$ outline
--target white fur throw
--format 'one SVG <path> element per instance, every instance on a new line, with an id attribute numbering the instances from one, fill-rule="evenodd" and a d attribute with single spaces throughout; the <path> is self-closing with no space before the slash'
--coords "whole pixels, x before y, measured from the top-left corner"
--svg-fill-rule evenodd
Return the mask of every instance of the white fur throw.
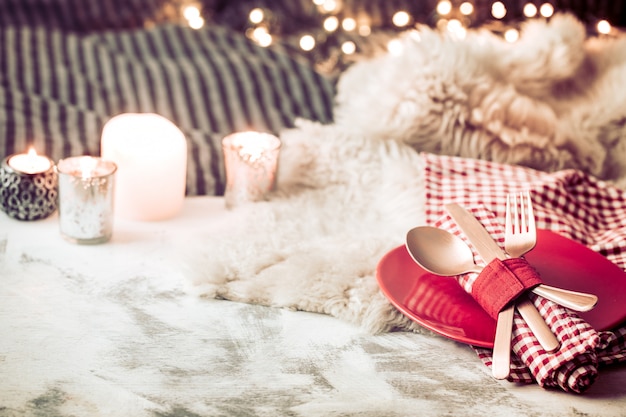
<path id="1" fill-rule="evenodd" d="M 379 291 L 375 277 L 376 264 L 386 252 L 403 243 L 407 229 L 423 223 L 421 178 L 421 159 L 415 150 L 513 163 L 549 171 L 572 167 L 626 186 L 626 39 L 587 39 L 583 25 L 569 15 L 557 15 L 548 22 L 531 20 L 523 29 L 520 41 L 511 44 L 488 32 L 470 31 L 464 40 L 455 40 L 426 28 L 402 39 L 403 52 L 398 55 L 388 54 L 355 64 L 340 78 L 334 125 L 321 125 L 299 120 L 297 128 L 284 132 L 277 191 L 268 202 L 258 203 L 245 232 L 223 241 L 209 242 L 189 259 L 190 279 L 204 296 L 329 314 L 362 325 L 372 332 L 399 329 L 416 330 L 420 328 L 393 308 Z"/>
<path id="2" fill-rule="evenodd" d="M 531 20 L 523 27 L 520 39 L 514 44 L 485 31 L 469 31 L 465 40 L 454 40 L 423 28 L 416 37 L 408 36 L 403 40 L 404 52 L 398 56 L 388 55 L 352 66 L 340 80 L 335 116 L 337 123 L 372 137 L 402 140 L 419 150 L 519 164 L 550 171 L 574 167 L 604 179 L 620 179 L 626 175 L 626 73 L 626 39 L 586 39 L 584 26 L 570 15 L 557 15 L 548 23 L 542 20 Z"/>

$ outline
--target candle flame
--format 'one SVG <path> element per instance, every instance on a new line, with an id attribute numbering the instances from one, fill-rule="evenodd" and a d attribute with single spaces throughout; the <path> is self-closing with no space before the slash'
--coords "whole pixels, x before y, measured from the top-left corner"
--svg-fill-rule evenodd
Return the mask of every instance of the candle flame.
<path id="1" fill-rule="evenodd" d="M 88 157 L 84 157 L 80 159 L 80 167 L 82 178 L 88 178 L 92 176 L 96 168 L 97 162 L 98 161 L 94 158 Z"/>
<path id="2" fill-rule="evenodd" d="M 253 132 L 242 132 L 233 134 L 230 142 L 232 149 L 236 151 L 243 160 L 253 164 L 262 159 L 267 158 L 269 152 L 275 149 L 280 142 L 278 138 L 268 134 Z"/>
<path id="3" fill-rule="evenodd" d="M 29 157 L 36 157 L 37 155 L 37 153 L 35 149 L 31 146 L 28 151 L 27 154 Z"/>

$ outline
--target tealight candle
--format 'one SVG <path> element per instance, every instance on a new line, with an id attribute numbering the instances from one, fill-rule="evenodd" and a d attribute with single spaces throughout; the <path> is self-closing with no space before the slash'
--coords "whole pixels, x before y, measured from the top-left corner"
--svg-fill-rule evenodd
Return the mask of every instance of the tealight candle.
<path id="1" fill-rule="evenodd" d="M 15 154 L 5 158 L 0 169 L 0 208 L 11 217 L 20 220 L 39 220 L 47 217 L 57 209 L 57 175 L 54 169 L 54 164 L 52 160 L 44 156 L 37 155 L 36 151 L 32 148 L 25 154 Z"/>
<path id="2" fill-rule="evenodd" d="M 82 244 L 94 244 L 106 242 L 111 238 L 113 229 L 114 197 L 116 165 L 112 162 L 89 156 L 82 156 L 63 159 L 56 165 L 59 175 L 59 223 L 62 236 L 72 242 Z"/>
<path id="3" fill-rule="evenodd" d="M 15 170 L 28 174 L 42 173 L 48 171 L 53 165 L 52 161 L 46 157 L 37 155 L 36 151 L 32 147 L 27 154 L 20 154 L 11 156 L 8 160 L 8 165 Z"/>
<path id="4" fill-rule="evenodd" d="M 222 142 L 225 161 L 226 177 L 225 204 L 229 209 L 243 203 L 262 200 L 267 194 L 274 187 L 280 146 L 281 142 L 277 137 L 267 133 L 253 132 L 238 132 L 225 137 Z"/>
<path id="5" fill-rule="evenodd" d="M 174 124 L 164 117 L 154 114 L 123 114 L 114 117 L 105 124 L 101 140 L 101 156 L 116 163 L 118 167 L 116 191 L 116 214 L 129 219 L 150 221 L 167 219 L 173 217 L 181 210 L 184 201 L 186 184 L 187 145 L 185 136 Z"/>

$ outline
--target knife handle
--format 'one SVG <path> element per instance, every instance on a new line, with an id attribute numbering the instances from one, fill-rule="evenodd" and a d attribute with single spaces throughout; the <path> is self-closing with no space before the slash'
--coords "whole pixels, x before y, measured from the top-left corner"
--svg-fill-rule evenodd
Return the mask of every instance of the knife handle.
<path id="1" fill-rule="evenodd" d="M 511 304 L 499 312 L 496 324 L 496 332 L 494 342 L 492 366 L 492 374 L 495 379 L 505 379 L 509 376 L 510 370 L 510 364 L 511 342 L 512 330 L 514 311 L 514 305 Z"/>
<path id="2" fill-rule="evenodd" d="M 516 305 L 519 312 L 543 348 L 547 352 L 551 352 L 559 348 L 559 343 L 555 336 L 541 315 L 536 308 L 525 295 L 518 298 Z"/>

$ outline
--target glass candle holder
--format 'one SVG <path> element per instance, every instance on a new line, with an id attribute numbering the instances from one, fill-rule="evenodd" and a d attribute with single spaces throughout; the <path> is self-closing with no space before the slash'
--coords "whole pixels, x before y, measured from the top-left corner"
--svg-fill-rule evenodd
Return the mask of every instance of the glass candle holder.
<path id="1" fill-rule="evenodd" d="M 226 208 L 231 209 L 242 204 L 261 200 L 265 198 L 268 192 L 272 190 L 275 184 L 279 152 L 281 142 L 277 137 L 267 133 L 251 132 L 241 132 L 232 134 L 224 138 L 222 142 L 225 161 L 226 179 L 225 200 Z"/>
<path id="2" fill-rule="evenodd" d="M 113 228 L 114 206 L 115 173 L 117 169 L 116 163 L 89 156 L 80 156 L 60 160 L 57 165 L 59 188 L 59 216 L 60 232 L 64 238 L 74 243 L 83 244 L 96 244 L 106 242 L 111 238 Z"/>
<path id="3" fill-rule="evenodd" d="M 0 207 L 9 217 L 19 220 L 29 221 L 43 219 L 54 213 L 57 208 L 57 176 L 52 159 L 34 154 L 16 154 L 6 157 L 3 161 L 0 168 Z"/>

